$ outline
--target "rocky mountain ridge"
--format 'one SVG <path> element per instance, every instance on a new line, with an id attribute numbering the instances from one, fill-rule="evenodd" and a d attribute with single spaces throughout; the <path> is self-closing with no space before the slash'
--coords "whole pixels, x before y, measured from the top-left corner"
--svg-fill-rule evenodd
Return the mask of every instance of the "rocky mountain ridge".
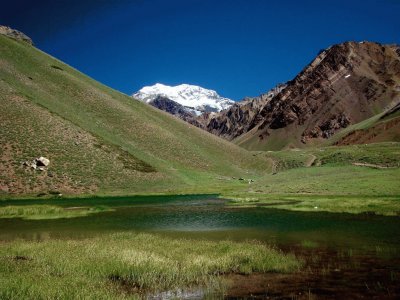
<path id="1" fill-rule="evenodd" d="M 27 43 L 33 45 L 33 40 L 23 33 L 15 29 L 13 29 L 7 26 L 0 25 L 0 34 L 2 34 L 14 39 L 22 41 Z"/>
<path id="2" fill-rule="evenodd" d="M 341 44 L 335 45 L 319 53 L 317 57 L 283 88 L 279 89 L 269 97 L 262 96 L 236 104 L 227 110 L 209 117 L 204 126 L 207 130 L 230 140 L 248 149 L 279 149 L 290 146 L 297 147 L 306 144 L 320 143 L 334 135 L 342 129 L 367 119 L 396 105 L 400 100 L 400 47 L 396 45 L 382 45 L 378 43 L 366 42 L 348 42 Z"/>
<path id="3" fill-rule="evenodd" d="M 199 122 L 197 115 L 190 110 L 186 107 L 164 96 L 158 96 L 154 99 L 147 102 L 147 103 L 156 108 L 166 112 L 179 118 L 189 123 L 198 127 L 203 128 L 203 124 Z"/>
<path id="4" fill-rule="evenodd" d="M 258 115 L 261 109 L 276 95 L 286 88 L 287 84 L 279 84 L 268 92 L 256 97 L 250 98 L 246 98 L 239 102 L 237 102 L 227 109 L 217 113 L 207 115 L 199 118 L 201 121 L 203 128 L 212 133 L 225 138 L 231 140 L 252 129 L 252 125 L 254 124 L 254 120 Z"/>

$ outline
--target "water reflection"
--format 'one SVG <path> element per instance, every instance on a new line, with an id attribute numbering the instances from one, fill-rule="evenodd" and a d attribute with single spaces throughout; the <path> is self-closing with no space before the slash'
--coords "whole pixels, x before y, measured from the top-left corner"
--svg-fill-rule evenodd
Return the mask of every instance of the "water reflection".
<path id="1" fill-rule="evenodd" d="M 77 218 L 66 219 L 44 220 L 0 219 L 0 239 L 5 240 L 19 238 L 36 240 L 54 238 L 78 238 L 92 236 L 106 232 L 121 231 L 127 230 L 153 232 L 176 237 L 238 240 L 255 239 L 280 244 L 301 244 L 305 241 L 323 246 L 342 246 L 362 248 L 369 244 L 372 248 L 380 245 L 397 247 L 400 243 L 398 236 L 400 225 L 400 218 L 365 215 L 295 212 L 265 208 L 237 208 L 226 205 L 225 201 L 217 198 L 213 195 L 193 195 L 191 196 L 165 196 L 95 199 L 41 200 L 39 204 L 49 204 L 65 206 L 90 206 L 103 205 L 112 206 L 115 210 Z M 12 202 L 22 205 L 28 201 Z M 8 205 L 5 201 L 0 205 Z"/>

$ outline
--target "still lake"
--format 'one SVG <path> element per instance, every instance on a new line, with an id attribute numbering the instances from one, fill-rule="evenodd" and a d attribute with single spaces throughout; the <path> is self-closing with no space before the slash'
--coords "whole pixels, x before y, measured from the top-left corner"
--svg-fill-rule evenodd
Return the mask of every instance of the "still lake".
<path id="1" fill-rule="evenodd" d="M 293 282 L 285 286 L 286 292 L 279 290 L 283 288 L 277 279 L 268 278 L 272 284 L 269 290 L 270 295 L 278 297 L 292 296 L 308 290 L 318 296 L 335 297 L 340 295 L 361 296 L 365 294 L 376 297 L 395 297 L 400 295 L 398 285 L 400 278 L 400 218 L 362 214 L 358 215 L 315 212 L 296 212 L 263 207 L 249 208 L 229 206 L 226 200 L 220 199 L 215 195 L 185 195 L 181 196 L 146 196 L 101 198 L 13 200 L 1 201 L 0 206 L 15 205 L 50 204 L 65 207 L 110 206 L 113 210 L 76 218 L 42 220 L 0 219 L 0 240 L 7 241 L 17 239 L 40 240 L 58 238 L 64 239 L 89 237 L 111 232 L 132 231 L 153 233 L 178 238 L 243 241 L 244 240 L 257 240 L 275 245 L 284 251 L 293 252 L 307 260 L 307 265 L 310 270 L 325 269 L 317 276 L 304 274 L 299 278 L 293 277 Z M 231 296 L 246 296 L 250 293 L 263 295 L 259 287 L 248 287 L 244 285 L 242 290 L 232 291 Z M 337 294 L 337 289 L 331 289 L 341 283 L 342 294 Z M 323 272 L 325 277 L 321 284 L 321 277 Z M 241 284 L 246 280 L 238 278 Z M 283 280 L 291 281 L 290 277 Z"/>

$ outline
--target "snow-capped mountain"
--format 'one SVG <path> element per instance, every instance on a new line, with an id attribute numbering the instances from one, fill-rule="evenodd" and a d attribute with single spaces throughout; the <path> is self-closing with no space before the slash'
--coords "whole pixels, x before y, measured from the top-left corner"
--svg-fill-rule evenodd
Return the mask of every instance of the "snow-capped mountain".
<path id="1" fill-rule="evenodd" d="M 206 112 L 218 112 L 231 106 L 234 102 L 233 100 L 226 98 L 220 96 L 216 91 L 203 88 L 199 86 L 184 84 L 173 86 L 169 86 L 158 83 L 152 86 L 146 86 L 131 96 L 147 103 L 151 103 L 155 99 L 160 96 L 165 97 L 180 104 L 196 115 Z"/>

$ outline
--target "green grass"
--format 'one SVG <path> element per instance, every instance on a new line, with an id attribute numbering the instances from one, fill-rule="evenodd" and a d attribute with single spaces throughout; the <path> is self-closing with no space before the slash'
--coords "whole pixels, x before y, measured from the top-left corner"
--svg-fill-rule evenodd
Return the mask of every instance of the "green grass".
<path id="1" fill-rule="evenodd" d="M 400 216 L 400 196 L 382 196 L 358 195 L 354 196 L 348 195 L 277 195 L 263 195 L 259 194 L 245 197 L 245 195 L 227 196 L 231 201 L 230 205 L 242 207 L 262 207 L 275 208 L 298 211 L 321 212 L 344 213 L 352 213 L 356 214 L 365 213 L 370 213 L 389 216 Z"/>
<path id="2" fill-rule="evenodd" d="M 226 241 L 216 242 L 192 240 L 176 240 L 148 234 L 120 233 L 82 240 L 53 240 L 37 242 L 17 241 L 0 244 L 0 299 L 108 299 L 137 298 L 147 293 L 199 286 L 209 289 L 220 285 L 221 274 L 240 273 L 249 274 L 253 272 L 294 272 L 303 264 L 293 256 L 259 243 L 238 243 Z"/>
<path id="3" fill-rule="evenodd" d="M 315 159 L 311 166 L 348 166 L 354 163 L 363 163 L 374 164 L 385 167 L 400 167 L 400 143 L 396 142 L 388 142 L 384 143 L 361 145 L 336 146 L 302 149 L 283 150 L 279 151 L 258 152 L 256 156 L 262 156 L 273 161 L 274 169 L 277 171 L 282 171 L 295 168 L 300 168 L 305 166 L 311 161 L 311 157 Z"/>
<path id="4" fill-rule="evenodd" d="M 385 143 L 361 145 L 341 146 L 322 148 L 314 155 L 317 155 L 322 164 L 336 164 L 340 165 L 354 163 L 353 162 L 374 164 L 386 167 L 400 167 L 400 143 L 394 142 L 390 143 Z"/>
<path id="5" fill-rule="evenodd" d="M 34 205 L 14 206 L 10 205 L 8 206 L 0 207 L 0 218 L 20 218 L 30 220 L 50 219 L 69 218 L 80 217 L 89 215 L 89 214 L 102 212 L 111 210 L 109 208 L 101 206 L 91 207 L 71 207 L 65 208 L 57 206 L 51 205 Z"/>
<path id="6" fill-rule="evenodd" d="M 272 207 L 284 209 L 319 212 L 319 211 L 355 213 L 362 213 L 371 212 L 384 215 L 398 215 L 400 211 L 400 187 L 398 183 L 400 172 L 400 168 L 386 169 L 377 169 L 366 167 L 329 165 L 317 167 L 291 169 L 279 172 L 274 175 L 270 174 L 256 180 L 253 184 L 243 187 L 242 191 L 228 192 L 222 193 L 222 197 L 235 200 L 236 205 L 256 206 L 268 204 Z"/>
<path id="7" fill-rule="evenodd" d="M 250 206 L 267 205 L 271 207 L 286 209 L 318 212 L 319 211 L 361 213 L 371 212 L 384 215 L 398 215 L 400 211 L 400 185 L 398 184 L 400 176 L 400 143 L 379 143 L 381 144 L 358 145 L 335 147 L 328 147 L 299 150 L 289 150 L 273 152 L 257 152 L 256 156 L 264 156 L 273 162 L 275 173 L 269 173 L 256 179 L 254 183 L 248 184 L 234 190 L 222 192 L 222 197 L 235 200 L 235 205 Z M 361 163 L 379 166 L 383 169 L 368 166 L 356 166 L 352 163 Z M 313 162 L 310 167 L 304 167 L 310 162 L 313 157 Z"/>
<path id="8" fill-rule="evenodd" d="M 318 243 L 313 241 L 308 240 L 304 240 L 301 242 L 301 246 L 304 248 L 316 248 L 320 245 Z"/>

